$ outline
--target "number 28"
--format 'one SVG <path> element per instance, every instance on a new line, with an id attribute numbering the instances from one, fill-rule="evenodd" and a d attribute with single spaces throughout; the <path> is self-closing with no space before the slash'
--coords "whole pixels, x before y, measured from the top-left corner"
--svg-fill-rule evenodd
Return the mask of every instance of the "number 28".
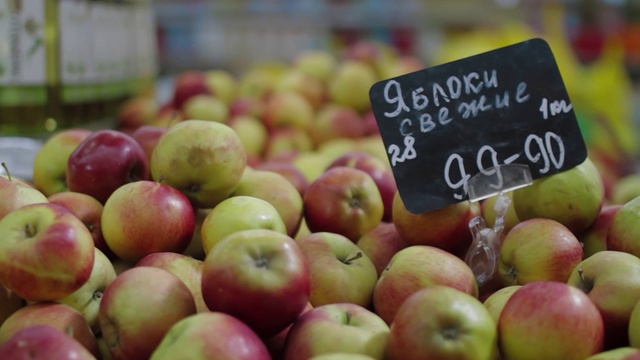
<path id="1" fill-rule="evenodd" d="M 414 147 L 415 138 L 410 135 L 406 135 L 403 140 L 404 144 L 404 151 L 399 145 L 393 144 L 388 147 L 387 151 L 390 156 L 391 165 L 394 166 L 398 163 L 407 160 L 413 159 L 417 157 L 417 153 Z"/>

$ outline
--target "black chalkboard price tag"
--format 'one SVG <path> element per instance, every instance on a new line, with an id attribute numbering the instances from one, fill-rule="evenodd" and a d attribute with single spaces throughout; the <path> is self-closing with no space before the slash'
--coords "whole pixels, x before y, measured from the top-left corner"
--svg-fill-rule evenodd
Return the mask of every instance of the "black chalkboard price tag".
<path id="1" fill-rule="evenodd" d="M 512 45 L 375 83 L 370 90 L 370 100 L 394 174 L 400 194 L 408 210 L 416 214 L 434 210 L 469 199 L 465 183 L 472 177 L 502 165 L 517 164 L 528 166 L 533 180 L 571 169 L 586 160 L 587 150 L 573 108 L 551 49 L 546 41 L 536 38 Z"/>

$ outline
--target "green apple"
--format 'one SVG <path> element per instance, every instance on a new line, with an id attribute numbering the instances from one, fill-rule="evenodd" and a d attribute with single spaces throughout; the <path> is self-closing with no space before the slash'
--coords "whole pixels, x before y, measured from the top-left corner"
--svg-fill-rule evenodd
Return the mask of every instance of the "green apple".
<path id="1" fill-rule="evenodd" d="M 378 315 L 364 307 L 351 303 L 334 303 L 316 307 L 303 314 L 294 324 L 289 333 L 285 347 L 285 360 L 301 360 L 324 354 L 337 353 L 349 353 L 366 355 L 376 359 L 384 359 L 390 328 Z"/>
<path id="2" fill-rule="evenodd" d="M 371 108 L 369 94 L 369 90 L 374 83 L 378 80 L 376 73 L 372 66 L 364 62 L 356 60 L 346 60 L 339 63 L 328 81 L 328 94 L 331 102 L 349 107 L 361 113 Z"/>
<path id="3" fill-rule="evenodd" d="M 603 179 L 595 165 L 588 157 L 583 163 L 569 170 L 535 180 L 532 185 L 518 189 L 513 191 L 513 203 L 518 217 L 521 221 L 534 218 L 548 218 L 558 221 L 575 233 L 583 231 L 589 227 L 595 220 L 604 202 L 605 197 Z"/>
<path id="4" fill-rule="evenodd" d="M 505 305 L 508 300 L 522 285 L 509 285 L 501 288 L 488 295 L 483 302 L 483 304 L 487 309 L 497 324 L 501 313 Z"/>
<path id="5" fill-rule="evenodd" d="M 574 234 L 565 226 L 557 221 L 545 218 L 536 218 L 522 221 L 507 233 L 501 245 L 498 267 L 498 273 L 504 285 L 521 285 L 535 281 L 550 280 L 566 282 L 572 271 L 583 259 L 583 252 L 582 245 Z"/>
<path id="6" fill-rule="evenodd" d="M 435 247 L 423 245 L 413 245 L 401 250 L 396 253 L 380 276 L 374 289 L 373 300 L 375 312 L 389 324 L 391 324 L 400 306 L 410 295 L 423 288 L 435 285 L 443 285 L 452 287 L 478 298 L 478 285 L 474 274 L 467 264 L 461 259 L 450 253 Z"/>
<path id="7" fill-rule="evenodd" d="M 171 127 L 159 140 L 152 155 L 150 167 L 153 179 L 157 181 L 162 179 L 163 183 L 176 188 L 185 193 L 197 208 L 212 208 L 231 194 L 240 180 L 246 166 L 247 155 L 241 140 L 235 131 L 225 124 L 201 120 L 185 120 Z"/>
<path id="8" fill-rule="evenodd" d="M 67 296 L 77 290 L 89 280 L 94 263 L 95 248 L 91 234 L 85 225 L 67 209 L 60 205 L 49 203 L 42 203 L 23 206 L 15 210 L 0 220 L 0 236 L 3 240 L 0 244 L 0 283 L 26 301 L 46 301 L 57 300 Z"/>
<path id="9" fill-rule="evenodd" d="M 640 197 L 637 197 L 624 204 L 618 209 L 610 223 L 606 238 L 606 248 L 610 250 L 627 252 L 636 256 L 640 256 L 640 229 L 637 225 L 640 220 Z"/>
<path id="10" fill-rule="evenodd" d="M 276 92 L 267 97 L 265 101 L 265 107 L 262 119 L 268 129 L 272 130 L 277 128 L 292 127 L 304 130 L 309 130 L 315 118 L 315 112 L 313 107 L 309 100 L 300 93 L 293 91 L 284 91 L 280 92 Z"/>
<path id="11" fill-rule="evenodd" d="M 307 99 L 313 109 L 318 109 L 326 102 L 326 88 L 323 81 L 294 67 L 289 67 L 277 80 L 274 85 L 274 92 L 285 92 L 292 91 L 300 94 Z"/>
<path id="12" fill-rule="evenodd" d="M 166 270 L 148 266 L 142 266 L 129 269 L 118 275 L 114 281 L 109 285 L 104 293 L 100 307 L 99 316 L 100 327 L 107 346 L 114 359 L 148 359 L 172 326 L 179 321 L 196 313 L 195 301 L 191 292 L 185 284 L 177 276 Z"/>
<path id="13" fill-rule="evenodd" d="M 219 69 L 213 69 L 205 71 L 205 81 L 211 90 L 211 92 L 215 97 L 221 99 L 229 107 L 237 97 L 238 89 L 238 82 L 234 75 L 227 70 Z"/>
<path id="14" fill-rule="evenodd" d="M 103 294 L 107 287 L 117 276 L 114 268 L 111 262 L 103 252 L 96 248 L 95 249 L 94 265 L 90 277 L 84 285 L 74 292 L 58 301 L 68 305 L 79 311 L 85 318 L 95 334 L 100 334 L 100 328 L 98 318 L 99 309 Z"/>
<path id="15" fill-rule="evenodd" d="M 603 351 L 586 358 L 585 360 L 630 360 L 640 358 L 640 349 L 627 346 Z"/>
<path id="16" fill-rule="evenodd" d="M 209 211 L 201 226 L 201 233 L 202 245 L 205 253 L 209 253 L 214 246 L 230 234 L 238 231 L 250 229 L 268 229 L 276 231 L 283 234 L 287 234 L 286 226 L 278 210 L 270 203 L 255 196 L 237 195 L 224 200 Z"/>
<path id="17" fill-rule="evenodd" d="M 201 359 L 270 360 L 270 355 L 264 343 L 252 329 L 236 318 L 227 314 L 219 312 L 202 312 L 185 318 L 174 324 L 151 355 L 150 360 Z"/>
<path id="18" fill-rule="evenodd" d="M 583 244 L 584 258 L 587 258 L 600 251 L 607 250 L 607 238 L 611 223 L 616 213 L 624 205 L 620 204 L 611 204 L 603 206 L 603 207 L 593 223 L 584 231 L 577 234 L 578 238 L 581 242 Z"/>
<path id="19" fill-rule="evenodd" d="M 567 283 L 584 291 L 597 307 L 602 315 L 605 326 L 605 344 L 607 348 L 619 347 L 628 345 L 626 334 L 629 326 L 629 318 L 634 307 L 640 300 L 640 258 L 627 253 L 608 250 L 604 250 L 594 254 L 584 260 L 575 267 L 570 276 Z"/>
<path id="20" fill-rule="evenodd" d="M 406 299 L 400 307 L 391 326 L 387 347 L 387 359 L 414 359 L 427 358 L 450 359 L 482 359 L 491 360 L 495 359 L 498 352 L 498 337 L 497 324 L 489 312 L 477 298 L 464 292 L 448 286 L 436 285 L 419 290 Z"/>
<path id="21" fill-rule="evenodd" d="M 327 232 L 315 232 L 301 238 L 296 241 L 304 254 L 310 269 L 311 279 L 311 287 L 310 304 L 315 307 L 327 304 L 349 302 L 365 307 L 370 307 L 374 288 L 378 279 L 378 275 L 373 263 L 363 251 L 353 242 L 344 236 L 339 234 Z"/>
<path id="22" fill-rule="evenodd" d="M 631 173 L 633 174 L 626 175 L 618 179 L 613 186 L 610 197 L 612 204 L 617 204 L 621 205 L 626 203 L 632 200 L 640 195 L 640 174 Z"/>
<path id="23" fill-rule="evenodd" d="M 249 156 L 262 157 L 266 147 L 269 138 L 269 134 L 266 127 L 262 121 L 256 117 L 248 115 L 240 115 L 229 119 L 228 124 L 239 136 L 244 146 L 245 150 Z"/>
<path id="24" fill-rule="evenodd" d="M 70 155 L 85 138 L 89 136 L 92 132 L 91 130 L 78 128 L 71 128 L 58 131 L 50 136 L 44 143 L 34 158 L 33 171 L 33 183 L 41 192 L 47 196 L 60 192 L 69 190 L 66 180 L 67 162 Z"/>
<path id="25" fill-rule="evenodd" d="M 299 52 L 292 61 L 292 66 L 296 69 L 304 73 L 314 77 L 326 83 L 334 72 L 340 60 L 331 52 L 324 50 L 312 49 L 314 50 L 306 50 Z"/>
<path id="26" fill-rule="evenodd" d="M 229 115 L 229 109 L 227 104 L 221 99 L 211 95 L 205 94 L 199 94 L 191 97 L 185 101 L 182 107 L 182 114 L 185 119 L 195 119 L 225 123 L 228 121 Z"/>

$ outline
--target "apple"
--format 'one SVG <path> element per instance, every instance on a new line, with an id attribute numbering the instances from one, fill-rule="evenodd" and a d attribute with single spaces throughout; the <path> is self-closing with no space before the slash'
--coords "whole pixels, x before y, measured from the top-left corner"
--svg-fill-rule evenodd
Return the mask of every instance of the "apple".
<path id="1" fill-rule="evenodd" d="M 95 248 L 94 263 L 90 277 L 84 285 L 69 295 L 57 301 L 66 304 L 77 310 L 84 316 L 95 335 L 100 333 L 100 329 L 98 315 L 101 301 L 104 292 L 108 286 L 117 276 L 115 269 L 106 255 L 97 248 Z"/>
<path id="2" fill-rule="evenodd" d="M 387 79 L 407 74 L 424 69 L 426 66 L 423 60 L 419 58 L 415 55 L 409 54 L 400 54 L 396 59 L 385 66 L 379 68 L 380 75 L 382 79 Z"/>
<path id="3" fill-rule="evenodd" d="M 308 182 L 311 183 L 318 179 L 326 171 L 328 167 L 335 158 L 330 154 L 316 151 L 299 152 L 298 154 L 290 159 L 294 166 L 300 170 L 307 179 Z"/>
<path id="4" fill-rule="evenodd" d="M 264 113 L 265 104 L 263 100 L 259 98 L 248 96 L 238 97 L 229 105 L 230 118 L 245 115 L 255 117 L 261 120 Z"/>
<path id="5" fill-rule="evenodd" d="M 58 204 L 66 208 L 82 221 L 90 232 L 94 241 L 94 245 L 106 255 L 112 259 L 113 254 L 106 243 L 102 231 L 102 225 L 101 220 L 104 207 L 98 200 L 91 196 L 80 192 L 64 191 L 49 196 L 48 199 L 50 203 Z"/>
<path id="6" fill-rule="evenodd" d="M 611 191 L 610 200 L 612 204 L 622 205 L 632 200 L 640 195 L 640 174 L 632 173 L 631 174 L 625 175 L 619 178 L 615 183 Z"/>
<path id="7" fill-rule="evenodd" d="M 80 343 L 89 352 L 98 358 L 99 353 L 97 340 L 87 321 L 80 312 L 65 304 L 54 302 L 35 302 L 27 305 L 14 313 L 4 322 L 0 328 L 0 346 L 4 346 L 11 338 L 21 331 L 37 325 L 48 325 L 53 327 Z"/>
<path id="8" fill-rule="evenodd" d="M 0 358 L 18 360 L 40 360 L 57 359 L 94 360 L 97 358 L 83 346 L 83 345 L 63 331 L 50 325 L 33 325 L 17 332 L 0 347 Z"/>
<path id="9" fill-rule="evenodd" d="M 277 128 L 292 127 L 304 130 L 308 130 L 315 119 L 315 112 L 313 107 L 309 100 L 299 93 L 292 91 L 282 91 L 273 93 L 265 99 L 265 106 L 262 120 L 268 129 L 272 130 Z"/>
<path id="10" fill-rule="evenodd" d="M 295 155 L 303 153 L 307 153 L 313 151 L 313 143 L 309 131 L 296 127 L 282 127 L 269 130 L 269 136 L 266 143 L 264 151 L 264 159 L 269 160 L 279 159 L 284 155 Z"/>
<path id="11" fill-rule="evenodd" d="M 224 101 L 214 96 L 206 94 L 201 94 L 199 95 L 194 95 L 184 102 L 182 108 L 182 113 L 185 119 L 196 119 L 226 123 L 229 116 L 229 109 Z"/>
<path id="12" fill-rule="evenodd" d="M 244 323 L 236 318 L 227 314 L 218 312 L 204 312 L 189 316 L 174 324 L 151 355 L 150 360 L 169 360 L 189 358 L 194 359 L 223 359 L 270 360 L 271 357 L 264 343 L 253 330 Z"/>
<path id="13" fill-rule="evenodd" d="M 510 286 L 505 286 L 485 295 L 484 298 L 481 295 L 480 299 L 491 315 L 497 323 L 504 306 L 513 293 L 523 286 L 521 285 L 508 285 Z"/>
<path id="14" fill-rule="evenodd" d="M 212 90 L 208 85 L 205 73 L 201 71 L 189 70 L 178 74 L 174 80 L 173 87 L 174 92 L 172 102 L 177 109 L 182 110 L 183 106 L 187 100 L 196 95 L 213 95 Z"/>
<path id="15" fill-rule="evenodd" d="M 373 290 L 379 277 L 373 263 L 368 257 L 354 242 L 342 235 L 329 232 L 315 232 L 296 240 L 305 257 L 311 273 L 311 288 L 310 303 L 314 308 L 325 304 L 350 302 L 367 308 L 371 305 Z"/>
<path id="16" fill-rule="evenodd" d="M 476 202 L 463 201 L 439 209 L 417 214 L 412 213 L 405 207 L 404 202 L 399 192 L 395 193 L 392 208 L 392 219 L 398 232 L 408 245 L 425 245 L 438 247 L 463 259 L 472 243 L 472 234 L 469 230 L 469 222 L 475 217 L 480 215 L 480 205 Z"/>
<path id="17" fill-rule="evenodd" d="M 229 119 L 228 124 L 238 135 L 240 138 L 248 155 L 256 156 L 260 158 L 263 156 L 269 136 L 266 126 L 264 124 L 259 118 L 248 115 L 240 115 Z"/>
<path id="18" fill-rule="evenodd" d="M 285 346 L 285 360 L 309 359 L 322 354 L 339 353 L 350 353 L 366 355 L 376 359 L 384 359 L 389 331 L 389 327 L 378 315 L 364 307 L 351 303 L 334 303 L 315 307 L 302 315 L 291 327 Z"/>
<path id="19" fill-rule="evenodd" d="M 253 170 L 245 172 L 231 196 L 252 196 L 266 201 L 276 209 L 285 225 L 287 234 L 292 237 L 297 233 L 304 214 L 304 210 L 303 197 L 294 185 L 284 176 L 276 172 L 264 170 Z"/>
<path id="20" fill-rule="evenodd" d="M 640 196 L 623 204 L 621 208 L 617 210 L 610 222 L 608 231 L 606 237 L 606 248 L 610 250 L 627 252 L 636 256 L 640 256 L 640 244 L 637 240 L 640 233 L 637 225 L 640 220 Z"/>
<path id="21" fill-rule="evenodd" d="M 194 234 L 187 248 L 182 254 L 195 258 L 193 259 L 204 260 L 206 254 L 203 247 L 202 237 L 201 231 L 204 220 L 208 214 L 212 209 L 196 209 L 196 222 Z"/>
<path id="22" fill-rule="evenodd" d="M 367 355 L 354 353 L 336 352 L 333 353 L 323 354 L 311 357 L 309 360 L 375 360 L 375 358 Z"/>
<path id="23" fill-rule="evenodd" d="M 310 270 L 302 251 L 291 237 L 272 230 L 264 229 L 251 229 L 232 233 L 214 247 L 205 259 L 202 277 L 202 292 L 205 302 L 210 310 L 224 312 L 236 317 L 247 324 L 262 338 L 273 336 L 291 324 L 298 316 L 309 301 L 310 291 Z"/>
<path id="24" fill-rule="evenodd" d="M 315 149 L 315 151 L 327 155 L 334 161 L 343 155 L 350 152 L 354 151 L 359 150 L 359 142 L 362 138 L 357 139 L 347 138 L 335 138 L 327 141 L 319 145 Z"/>
<path id="25" fill-rule="evenodd" d="M 164 128 L 168 128 L 186 119 L 185 118 L 181 110 L 177 108 L 171 103 L 166 103 L 160 110 L 154 121 L 150 125 L 157 127 Z"/>
<path id="26" fill-rule="evenodd" d="M 603 351 L 586 358 L 586 360 L 632 360 L 640 358 L 640 349 L 627 346 Z"/>
<path id="27" fill-rule="evenodd" d="M 148 125 L 153 122 L 159 111 L 159 106 L 156 100 L 152 96 L 144 95 L 137 95 L 131 97 L 123 102 L 117 110 L 117 128 L 123 131 L 133 131 L 141 126 Z"/>
<path id="28" fill-rule="evenodd" d="M 377 226 L 382 220 L 384 212 L 384 204 L 378 186 L 368 173 L 360 169 L 340 166 L 328 169 L 309 185 L 303 196 L 304 214 L 307 225 L 312 232 L 332 232 L 340 234 L 355 242 L 362 236 Z"/>
<path id="29" fill-rule="evenodd" d="M 233 74 L 226 70 L 220 69 L 211 69 L 204 72 L 205 80 L 211 91 L 211 93 L 215 95 L 215 97 L 220 99 L 228 106 L 233 103 L 237 96 L 238 87 L 237 80 Z"/>
<path id="30" fill-rule="evenodd" d="M 391 324 L 400 306 L 410 295 L 423 288 L 438 285 L 450 286 L 478 298 L 478 285 L 474 274 L 467 264 L 460 258 L 439 248 L 423 245 L 414 245 L 404 248 L 396 253 L 380 276 L 374 289 L 373 298 L 373 304 L 376 313 L 389 324 Z"/>
<path id="31" fill-rule="evenodd" d="M 329 51 L 316 49 L 307 49 L 298 53 L 292 61 L 292 66 L 296 69 L 308 75 L 316 78 L 320 80 L 324 83 L 326 83 L 334 72 L 339 62 L 335 55 Z"/>
<path id="32" fill-rule="evenodd" d="M 480 202 L 481 215 L 487 226 L 493 229 L 497 215 L 496 211 L 495 206 L 500 196 L 499 194 L 485 199 Z M 513 227 L 520 222 L 513 205 L 513 191 L 509 191 L 503 194 L 511 200 L 512 204 L 509 206 L 505 215 L 505 220 L 504 227 L 502 233 L 503 237 Z"/>
<path id="33" fill-rule="evenodd" d="M 137 141 L 127 134 L 115 130 L 106 129 L 95 131 L 81 142 L 68 158 L 66 178 L 70 191 L 79 192 L 92 196 L 103 204 L 116 189 L 125 184 L 149 178 L 149 162 L 143 148 Z"/>
<path id="34" fill-rule="evenodd" d="M 380 136 L 380 130 L 374 113 L 372 109 L 371 109 L 367 111 L 362 115 L 365 129 L 365 136 L 369 136 L 373 135 Z"/>
<path id="35" fill-rule="evenodd" d="M 604 332 L 604 322 L 596 306 L 583 291 L 565 283 L 553 281 L 538 281 L 524 285 L 512 295 L 503 308 L 498 324 L 500 351 L 503 359 L 517 359 L 521 358 L 542 359 L 584 359 L 603 350 Z"/>
<path id="36" fill-rule="evenodd" d="M 629 318 L 628 338 L 630 346 L 636 348 L 640 348 L 640 301 L 634 307 Z"/>
<path id="37" fill-rule="evenodd" d="M 309 127 L 309 132 L 316 147 L 328 141 L 339 138 L 351 138 L 355 139 L 364 136 L 365 132 L 365 124 L 360 114 L 350 107 L 333 103 L 327 103 L 317 110 L 315 119 Z"/>
<path id="38" fill-rule="evenodd" d="M 208 254 L 214 246 L 224 239 L 228 235 L 238 231 L 250 229 L 267 229 L 276 231 L 283 234 L 287 234 L 287 228 L 278 210 L 270 203 L 265 200 L 253 196 L 237 195 L 224 200 L 209 211 L 201 226 L 201 234 L 202 244 L 205 254 Z"/>
<path id="39" fill-rule="evenodd" d="M 498 352 L 498 337 L 497 324 L 489 312 L 477 298 L 469 294 L 448 286 L 436 285 L 419 290 L 407 298 L 399 308 L 392 324 L 387 345 L 387 359 L 420 359 L 427 358 L 450 359 L 482 359 L 491 360 L 495 359 Z"/>
<path id="40" fill-rule="evenodd" d="M 4 237 L 0 244 L 0 283 L 20 297 L 28 301 L 39 301 L 58 300 L 76 291 L 89 279 L 93 266 L 95 253 L 93 239 L 87 227 L 67 209 L 60 205 L 49 203 L 42 203 L 23 206 L 15 210 L 0 220 L 0 236 Z"/>
<path id="41" fill-rule="evenodd" d="M 162 127 L 154 125 L 143 125 L 131 133 L 131 137 L 133 138 L 140 144 L 148 158 L 149 162 L 154 149 L 161 136 L 167 131 L 168 127 Z"/>
<path id="42" fill-rule="evenodd" d="M 69 128 L 56 132 L 46 139 L 42 146 L 38 151 L 34 159 L 33 168 L 33 183 L 46 197 L 58 192 L 67 191 L 68 187 L 66 178 L 67 164 L 70 155 L 85 138 L 89 136 L 92 132 L 91 130 L 79 128 Z"/>
<path id="43" fill-rule="evenodd" d="M 145 256 L 135 264 L 136 267 L 145 266 L 155 267 L 166 270 L 177 276 L 189 289 L 194 299 L 197 312 L 203 312 L 209 311 L 202 296 L 201 284 L 203 263 L 202 260 L 195 259 L 189 256 L 173 252 L 156 252 Z"/>
<path id="44" fill-rule="evenodd" d="M 328 92 L 330 101 L 334 103 L 352 108 L 360 113 L 364 113 L 371 108 L 369 93 L 370 87 L 378 80 L 374 69 L 367 63 L 355 60 L 344 60 L 337 65 L 334 73 L 331 76 L 328 82 Z"/>
<path id="45" fill-rule="evenodd" d="M 305 97 L 312 107 L 315 110 L 321 107 L 326 101 L 326 87 L 323 81 L 292 66 L 286 69 L 282 75 L 275 81 L 273 91 L 276 92 L 296 92 Z"/>
<path id="46" fill-rule="evenodd" d="M 302 196 L 306 190 L 309 184 L 309 182 L 300 169 L 294 166 L 292 162 L 286 161 L 270 160 L 272 161 L 263 161 L 259 164 L 254 167 L 255 170 L 259 170 L 270 171 L 278 173 L 282 175 L 290 181 Z"/>
<path id="47" fill-rule="evenodd" d="M 536 218 L 547 218 L 558 221 L 575 233 L 583 231 L 591 225 L 597 216 L 604 202 L 604 187 L 601 175 L 593 162 L 588 157 L 583 163 L 566 171 L 549 176 L 534 180 L 533 184 L 513 191 L 513 203 L 518 217 L 521 221 Z"/>
<path id="48" fill-rule="evenodd" d="M 26 205 L 42 203 L 47 203 L 48 199 L 43 193 L 36 189 L 16 181 L 9 173 L 8 177 L 0 177 L 0 197 L 2 200 L 0 203 L 0 220 L 15 210 Z"/>
<path id="49" fill-rule="evenodd" d="M 162 179 L 163 183 L 176 188 L 186 194 L 196 208 L 211 208 L 229 196 L 237 185 L 241 178 L 247 163 L 247 155 L 241 140 L 235 131 L 225 124 L 201 120 L 185 120 L 171 127 L 159 141 L 152 155 L 150 164 L 152 177 L 157 181 Z"/>
<path id="50" fill-rule="evenodd" d="M 377 226 L 362 236 L 357 240 L 356 244 L 373 263 L 379 276 L 382 273 L 393 256 L 399 251 L 407 247 L 406 243 L 398 233 L 394 224 L 390 222 L 380 222 Z"/>
<path id="51" fill-rule="evenodd" d="M 593 223 L 584 231 L 577 234 L 577 236 L 583 246 L 584 258 L 587 258 L 600 251 L 607 250 L 607 237 L 612 220 L 616 213 L 622 206 L 622 204 L 609 204 L 603 206 L 600 212 Z"/>
<path id="52" fill-rule="evenodd" d="M 339 166 L 344 166 L 356 168 L 367 172 L 374 180 L 379 190 L 383 200 L 384 206 L 384 210 L 383 221 L 392 222 L 393 203 L 395 195 L 397 191 L 397 186 L 393 172 L 388 162 L 383 161 L 370 153 L 359 150 L 354 150 L 345 153 L 336 158 L 328 167 L 328 169 Z"/>
<path id="53" fill-rule="evenodd" d="M 572 271 L 583 259 L 583 251 L 582 246 L 578 239 L 566 226 L 555 220 L 544 218 L 535 218 L 520 222 L 507 233 L 501 245 L 498 266 L 498 274 L 505 285 L 521 285 L 536 281 L 552 281 L 567 282 Z"/>
<path id="54" fill-rule="evenodd" d="M 195 211 L 189 199 L 180 190 L 160 182 L 145 180 L 126 184 L 116 189 L 105 203 L 102 218 L 103 234 L 108 247 L 120 258 L 126 261 L 134 262 L 151 253 L 163 251 L 183 252 L 191 241 L 195 228 Z"/>
<path id="55" fill-rule="evenodd" d="M 116 278 L 107 288 L 103 296 L 99 312 L 99 319 L 102 335 L 114 360 L 123 359 L 148 359 L 170 329 L 177 322 L 196 313 L 195 301 L 189 289 L 177 276 L 166 270 L 148 266 L 132 267 L 120 274 Z"/>
<path id="56" fill-rule="evenodd" d="M 273 359 L 282 359 L 284 356 L 285 347 L 287 338 L 290 330 L 293 326 L 297 319 L 284 329 L 273 336 L 263 339 L 263 341 L 270 353 Z M 309 301 L 305 307 L 299 315 L 300 316 L 313 308 Z"/>
<path id="57" fill-rule="evenodd" d="M 640 300 L 640 258 L 630 254 L 618 251 L 604 250 L 592 255 L 581 262 L 573 269 L 567 283 L 584 291 L 599 310 L 603 318 L 605 329 L 605 347 L 609 349 L 628 345 L 627 333 L 629 326 L 629 318 L 634 307 Z"/>
<path id="58" fill-rule="evenodd" d="M 12 314 L 21 308 L 26 305 L 26 301 L 18 296 L 13 292 L 0 284 L 0 326 Z"/>

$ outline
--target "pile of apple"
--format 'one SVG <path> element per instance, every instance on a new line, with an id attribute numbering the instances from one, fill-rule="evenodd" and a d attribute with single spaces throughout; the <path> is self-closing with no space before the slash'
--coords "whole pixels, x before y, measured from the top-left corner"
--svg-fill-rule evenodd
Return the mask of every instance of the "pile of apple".
<path id="1" fill-rule="evenodd" d="M 625 359 L 640 358 L 640 197 L 636 186 L 625 185 L 626 200 L 614 202 L 608 194 L 599 165 L 588 158 L 582 165 L 506 194 L 511 202 L 498 246 L 499 259 L 488 281 L 478 281 L 475 271 L 489 264 L 478 260 L 471 267 L 464 259 L 474 240 L 468 224 L 479 217 L 490 227 L 496 221 L 495 196 L 479 203 L 463 202 L 423 214 L 409 213 L 399 195 L 369 103 L 368 90 L 374 82 L 423 67 L 417 59 L 401 56 L 378 43 L 358 43 L 339 56 L 310 50 L 288 63 L 262 64 L 236 76 L 222 70 L 190 71 L 177 77 L 172 100 L 158 105 L 152 97 L 135 97 L 122 108 L 117 129 L 62 129 L 47 139 L 34 162 L 33 179 L 0 178 L 0 359 L 466 359 Z M 608 185 L 616 193 L 618 182 Z"/>

